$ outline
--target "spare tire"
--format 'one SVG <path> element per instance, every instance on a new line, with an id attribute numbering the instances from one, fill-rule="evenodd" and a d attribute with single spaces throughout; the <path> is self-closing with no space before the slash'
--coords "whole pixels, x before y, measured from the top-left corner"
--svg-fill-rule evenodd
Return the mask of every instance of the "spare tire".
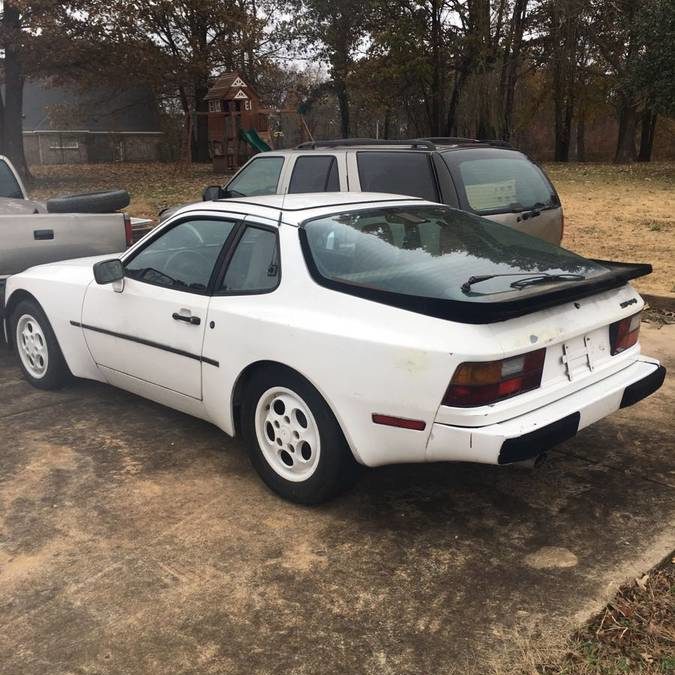
<path id="1" fill-rule="evenodd" d="M 109 213 L 125 208 L 130 202 L 130 197 L 128 192 L 124 190 L 111 190 L 104 191 L 69 195 L 48 199 L 46 203 L 47 211 L 51 213 Z"/>

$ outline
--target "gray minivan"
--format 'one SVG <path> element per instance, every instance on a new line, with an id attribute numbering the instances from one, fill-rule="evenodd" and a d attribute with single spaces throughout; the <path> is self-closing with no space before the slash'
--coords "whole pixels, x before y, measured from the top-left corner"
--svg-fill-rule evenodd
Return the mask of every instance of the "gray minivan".
<path id="1" fill-rule="evenodd" d="M 225 186 L 211 186 L 204 191 L 204 199 L 208 200 L 276 194 L 345 191 L 382 192 L 421 197 L 485 217 L 559 245 L 563 234 L 563 212 L 556 190 L 542 169 L 523 153 L 502 142 L 452 138 L 431 138 L 400 141 L 365 139 L 350 139 L 304 143 L 292 149 L 258 153 L 240 169 Z"/>

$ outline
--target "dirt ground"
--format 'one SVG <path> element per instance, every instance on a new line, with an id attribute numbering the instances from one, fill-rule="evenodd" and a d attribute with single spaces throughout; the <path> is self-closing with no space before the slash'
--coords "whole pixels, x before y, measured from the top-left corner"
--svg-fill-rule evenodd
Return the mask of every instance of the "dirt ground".
<path id="1" fill-rule="evenodd" d="M 598 258 L 652 263 L 654 274 L 635 282 L 639 291 L 675 297 L 675 163 L 642 163 L 625 166 L 590 164 L 550 164 L 546 168 L 562 199 L 566 223 L 563 245 L 584 255 Z M 136 216 L 155 217 L 160 209 L 174 204 L 199 200 L 204 186 L 224 183 L 227 176 L 214 174 L 209 165 L 194 165 L 188 168 L 171 164 L 102 164 L 96 165 L 37 166 L 32 168 L 36 180 L 30 194 L 39 199 L 68 192 L 83 192 L 114 187 L 127 188 L 132 195 L 130 213 Z"/>
<path id="2" fill-rule="evenodd" d="M 41 392 L 24 382 L 4 344 L 0 354 L 0 671 L 8 675 L 135 673 L 422 674 L 522 673 L 561 654 L 572 631 L 606 604 L 624 580 L 640 577 L 672 550 L 675 527 L 674 380 L 671 375 L 657 394 L 594 425 L 552 452 L 550 461 L 535 472 L 514 468 L 459 464 L 384 467 L 367 472 L 352 492 L 326 506 L 310 509 L 288 504 L 268 492 L 249 465 L 243 448 L 210 425 L 101 384 L 79 381 L 58 392 Z M 675 326 L 642 327 L 642 348 L 675 370 Z"/>

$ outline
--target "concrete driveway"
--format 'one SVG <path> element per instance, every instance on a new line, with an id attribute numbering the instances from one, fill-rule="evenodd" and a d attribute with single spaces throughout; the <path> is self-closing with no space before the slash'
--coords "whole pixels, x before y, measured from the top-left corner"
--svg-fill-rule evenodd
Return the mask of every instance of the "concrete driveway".
<path id="1" fill-rule="evenodd" d="M 674 379 L 671 374 L 660 393 L 595 425 L 564 445 L 537 471 L 470 465 L 395 466 L 367 472 L 354 491 L 324 508 L 307 509 L 287 504 L 268 492 L 249 466 L 244 450 L 210 425 L 100 384 L 79 382 L 58 393 L 38 392 L 25 383 L 3 344 L 0 357 L 0 673 L 434 673 L 503 671 L 520 659 L 559 644 L 571 629 L 604 603 L 618 583 L 654 565 L 675 546 L 675 462 Z M 675 372 L 675 325 L 654 329 L 643 324 L 643 348 Z"/>

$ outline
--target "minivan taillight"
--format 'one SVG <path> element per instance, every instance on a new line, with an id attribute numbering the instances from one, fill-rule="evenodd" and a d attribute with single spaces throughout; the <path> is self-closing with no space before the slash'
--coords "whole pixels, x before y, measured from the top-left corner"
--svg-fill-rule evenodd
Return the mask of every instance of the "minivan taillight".
<path id="1" fill-rule="evenodd" d="M 456 407 L 472 407 L 490 404 L 540 387 L 546 352 L 544 348 L 526 354 L 501 360 L 488 362 L 466 362 L 459 365 L 454 374 L 442 402 L 444 405 Z"/>
<path id="2" fill-rule="evenodd" d="M 636 344 L 638 340 L 641 320 L 641 312 L 638 313 L 611 324 L 609 328 L 610 334 L 611 355 L 616 355 L 628 349 Z"/>
<path id="3" fill-rule="evenodd" d="M 125 232 L 126 246 L 129 247 L 133 244 L 133 235 L 131 219 L 128 213 L 125 212 L 123 215 L 124 217 L 124 226 Z"/>

